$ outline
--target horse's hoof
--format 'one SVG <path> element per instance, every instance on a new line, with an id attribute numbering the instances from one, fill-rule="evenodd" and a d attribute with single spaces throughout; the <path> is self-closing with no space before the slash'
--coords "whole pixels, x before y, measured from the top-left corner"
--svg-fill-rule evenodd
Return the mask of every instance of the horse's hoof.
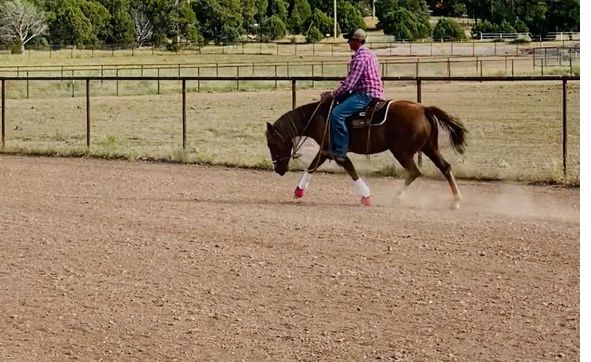
<path id="1" fill-rule="evenodd" d="M 296 199 L 303 198 L 305 193 L 304 189 L 297 187 L 296 188 L 294 192 L 294 198 Z"/>
<path id="2" fill-rule="evenodd" d="M 368 207 L 372 206 L 372 203 L 371 196 L 367 196 L 369 197 L 362 197 L 361 200 L 361 204 L 364 206 Z"/>
<path id="3" fill-rule="evenodd" d="M 463 197 L 460 195 L 455 195 L 451 205 L 451 209 L 454 210 L 456 210 L 460 208 L 460 204 L 462 200 L 463 202 Z"/>

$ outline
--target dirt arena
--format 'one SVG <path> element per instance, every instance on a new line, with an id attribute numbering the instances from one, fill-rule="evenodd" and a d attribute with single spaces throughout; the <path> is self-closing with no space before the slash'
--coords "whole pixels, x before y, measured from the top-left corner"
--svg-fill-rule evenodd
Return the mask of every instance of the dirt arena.
<path id="1" fill-rule="evenodd" d="M 448 210 L 450 196 L 446 182 L 421 180 L 414 184 L 401 205 L 393 200 L 401 179 L 369 178 L 376 206 L 368 209 L 360 207 L 346 175 L 316 174 L 303 201 L 290 199 L 299 175 L 292 173 L 280 178 L 271 172 L 153 163 L 0 156 L 0 361 L 126 360 L 273 361 L 291 360 L 512 361 L 579 360 L 579 189 L 459 181 L 466 200 L 459 211 Z"/>

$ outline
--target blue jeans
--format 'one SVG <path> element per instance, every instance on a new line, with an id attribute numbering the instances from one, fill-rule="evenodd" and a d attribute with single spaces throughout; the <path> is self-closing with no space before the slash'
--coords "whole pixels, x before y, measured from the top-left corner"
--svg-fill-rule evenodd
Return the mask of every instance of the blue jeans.
<path id="1" fill-rule="evenodd" d="M 337 156 L 345 156 L 348 150 L 349 142 L 349 135 L 346 123 L 346 119 L 355 114 L 365 109 L 369 105 L 372 100 L 372 97 L 361 93 L 354 93 L 339 104 L 334 107 L 330 115 L 329 120 L 331 127 L 331 133 L 330 133 L 332 149 L 333 153 Z"/>

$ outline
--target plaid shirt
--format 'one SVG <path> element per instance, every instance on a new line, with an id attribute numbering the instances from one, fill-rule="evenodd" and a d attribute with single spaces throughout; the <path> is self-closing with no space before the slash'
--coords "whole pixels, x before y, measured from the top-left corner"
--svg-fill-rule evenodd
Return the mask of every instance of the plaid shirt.
<path id="1" fill-rule="evenodd" d="M 380 70 L 377 57 L 374 52 L 362 45 L 353 55 L 350 64 L 349 73 L 346 79 L 337 89 L 332 92 L 334 98 L 342 97 L 350 91 L 363 93 L 374 98 L 383 98 L 384 92 L 380 74 Z"/>

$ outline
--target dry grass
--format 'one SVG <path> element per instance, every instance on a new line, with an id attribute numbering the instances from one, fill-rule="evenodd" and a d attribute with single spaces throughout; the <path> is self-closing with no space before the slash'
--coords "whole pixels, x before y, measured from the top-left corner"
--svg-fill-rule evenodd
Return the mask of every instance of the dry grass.
<path id="1" fill-rule="evenodd" d="M 91 149 L 85 151 L 85 110 L 83 98 L 7 100 L 7 145 L 4 152 L 66 155 L 70 153 L 102 157 L 146 158 L 252 167 L 271 167 L 264 139 L 265 122 L 274 120 L 291 107 L 291 97 L 287 90 L 233 93 L 193 93 L 188 95 L 188 149 L 182 150 L 180 99 L 178 94 L 121 97 L 99 96 L 91 98 Z M 440 146 L 460 177 L 560 182 L 578 184 L 579 178 L 579 84 L 573 82 L 569 87 L 569 172 L 567 178 L 562 178 L 561 133 L 561 86 L 556 82 L 520 83 L 440 83 L 425 83 L 423 90 L 423 104 L 438 106 L 460 118 L 470 131 L 467 154 L 460 157 L 450 150 L 445 136 Z M 401 170 L 388 153 L 371 157 L 369 161 L 363 156 L 355 155 L 354 160 L 361 173 L 400 174 Z M 414 99 L 416 90 L 412 85 L 398 84 L 387 89 L 386 97 L 397 99 Z M 299 90 L 297 103 L 302 104 L 318 97 L 320 90 Z M 305 167 L 314 155 L 315 149 L 308 144 L 302 159 L 293 163 L 294 168 Z M 426 160 L 423 169 L 429 175 L 438 175 L 430 162 Z M 335 166 L 328 164 L 325 170 L 333 170 Z"/>

